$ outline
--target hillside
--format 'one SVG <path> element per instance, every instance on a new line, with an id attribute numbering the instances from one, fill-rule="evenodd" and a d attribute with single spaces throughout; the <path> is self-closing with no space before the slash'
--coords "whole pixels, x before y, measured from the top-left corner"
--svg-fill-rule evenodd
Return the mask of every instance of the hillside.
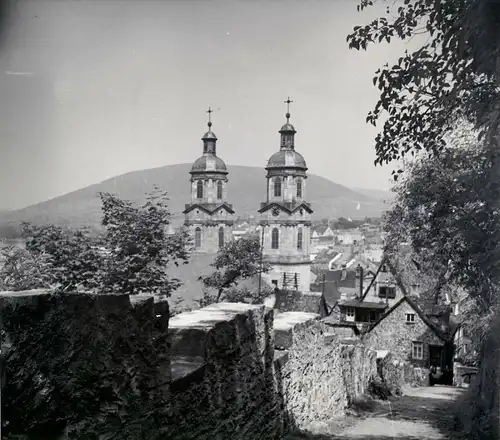
<path id="1" fill-rule="evenodd" d="M 170 204 L 174 226 L 180 225 L 184 219 L 182 213 L 185 204 L 190 200 L 189 170 L 192 164 L 178 164 L 163 167 L 127 173 L 38 204 L 21 209 L 0 214 L 0 226 L 28 221 L 35 223 L 50 223 L 75 227 L 85 225 L 98 225 L 101 217 L 99 192 L 112 192 L 122 198 L 136 202 L 144 202 L 144 194 L 152 189 L 155 184 L 169 192 Z M 379 199 L 350 189 L 315 175 L 309 175 L 307 182 L 307 198 L 314 210 L 314 219 L 337 217 L 363 218 L 367 216 L 379 216 L 386 205 Z M 256 215 L 261 202 L 265 196 L 265 169 L 257 167 L 229 166 L 229 202 L 233 203 L 237 216 Z M 356 209 L 359 201 L 360 209 Z"/>
<path id="2" fill-rule="evenodd" d="M 382 201 L 390 201 L 394 199 L 395 197 L 395 193 L 391 191 L 386 191 L 374 189 L 354 188 L 354 191 L 369 197 Z"/>

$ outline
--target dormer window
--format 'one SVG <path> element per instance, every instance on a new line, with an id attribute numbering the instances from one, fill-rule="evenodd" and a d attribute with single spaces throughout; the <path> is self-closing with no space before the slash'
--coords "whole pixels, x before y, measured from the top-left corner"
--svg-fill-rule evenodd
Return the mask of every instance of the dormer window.
<path id="1" fill-rule="evenodd" d="M 380 298 L 395 299 L 396 295 L 396 288 L 393 286 L 380 286 L 379 289 L 379 295 L 378 295 Z"/>

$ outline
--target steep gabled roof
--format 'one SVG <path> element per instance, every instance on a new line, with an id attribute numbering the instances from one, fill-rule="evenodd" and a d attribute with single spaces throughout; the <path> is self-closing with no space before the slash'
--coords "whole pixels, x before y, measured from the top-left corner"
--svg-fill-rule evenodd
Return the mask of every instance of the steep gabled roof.
<path id="1" fill-rule="evenodd" d="M 405 295 L 401 300 L 397 303 L 386 313 L 367 329 L 366 333 L 370 332 L 375 328 L 386 318 L 401 305 L 405 302 L 407 302 L 422 320 L 436 335 L 445 342 L 449 342 L 449 337 L 445 334 L 438 328 L 434 324 L 423 312 L 414 301 Z"/>
<path id="2" fill-rule="evenodd" d="M 232 207 L 225 203 L 221 204 L 192 204 L 187 206 L 183 213 L 186 214 L 190 212 L 194 209 L 199 209 L 209 214 L 212 214 L 216 211 L 221 208 L 225 209 L 228 213 L 234 214 L 235 212 L 232 208 Z"/>
<path id="3" fill-rule="evenodd" d="M 318 233 L 318 235 L 321 235 L 327 230 L 328 226 L 326 225 L 319 225 L 315 227 L 314 226 L 314 231 Z"/>
<path id="4" fill-rule="evenodd" d="M 364 300 L 371 288 L 373 284 L 376 280 L 381 270 L 384 265 L 388 268 L 390 273 L 393 275 L 397 285 L 401 290 L 401 291 L 405 297 L 408 296 L 406 289 L 399 275 L 395 269 L 386 256 L 384 256 L 372 280 L 368 286 L 359 301 L 364 301 Z"/>

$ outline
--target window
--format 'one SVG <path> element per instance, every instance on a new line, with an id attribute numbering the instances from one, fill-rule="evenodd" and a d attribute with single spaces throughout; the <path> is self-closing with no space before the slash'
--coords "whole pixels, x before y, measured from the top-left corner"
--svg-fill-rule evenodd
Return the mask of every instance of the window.
<path id="1" fill-rule="evenodd" d="M 415 321 L 415 314 L 413 313 L 406 313 L 406 322 L 409 323 L 414 323 Z"/>
<path id="2" fill-rule="evenodd" d="M 375 311 L 370 311 L 369 316 L 370 323 L 371 322 L 373 322 L 377 320 L 378 318 L 378 313 Z"/>
<path id="3" fill-rule="evenodd" d="M 300 178 L 298 179 L 297 180 L 297 196 L 298 198 L 302 198 L 302 182 Z"/>
<path id="4" fill-rule="evenodd" d="M 217 199 L 222 199 L 223 197 L 223 186 L 222 181 L 218 181 L 217 184 Z"/>
<path id="5" fill-rule="evenodd" d="M 224 228 L 220 226 L 218 234 L 219 248 L 222 248 L 224 245 Z"/>
<path id="6" fill-rule="evenodd" d="M 297 249 L 300 250 L 302 249 L 303 235 L 302 227 L 298 229 L 297 242 Z"/>
<path id="7" fill-rule="evenodd" d="M 380 286 L 379 289 L 379 297 L 382 298 L 394 299 L 396 296 L 396 288 L 393 286 Z"/>
<path id="8" fill-rule="evenodd" d="M 423 343 L 421 342 L 412 342 L 412 358 L 418 360 L 422 360 L 423 358 Z"/>
<path id="9" fill-rule="evenodd" d="M 271 249 L 278 249 L 279 247 L 279 230 L 276 228 L 275 227 L 272 231 Z"/>
<path id="10" fill-rule="evenodd" d="M 199 180 L 197 182 L 197 197 L 198 199 L 202 199 L 203 197 L 203 181 Z"/>
<path id="11" fill-rule="evenodd" d="M 346 321 L 351 321 L 351 322 L 355 321 L 355 309 L 351 307 L 347 307 L 346 310 Z"/>
<path id="12" fill-rule="evenodd" d="M 195 230 L 195 248 L 197 248 L 201 247 L 201 230 L 198 226 Z"/>
<path id="13" fill-rule="evenodd" d="M 281 179 L 278 177 L 277 176 L 274 180 L 274 197 L 281 197 Z"/>

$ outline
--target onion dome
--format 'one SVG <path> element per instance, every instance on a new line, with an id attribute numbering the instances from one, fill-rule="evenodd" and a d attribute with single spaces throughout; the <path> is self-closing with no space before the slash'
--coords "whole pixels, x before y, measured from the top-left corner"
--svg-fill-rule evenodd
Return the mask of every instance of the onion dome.
<path id="1" fill-rule="evenodd" d="M 202 138 L 203 144 L 203 155 L 194 162 L 191 169 L 191 173 L 199 173 L 214 172 L 228 174 L 226 166 L 223 160 L 216 156 L 216 146 L 217 138 L 211 129 L 212 123 L 209 118 L 208 126 L 208 130 Z M 210 117 L 212 111 L 210 107 L 208 112 Z"/>
<path id="2" fill-rule="evenodd" d="M 279 132 L 281 136 L 280 150 L 272 155 L 268 161 L 267 168 L 299 168 L 305 170 L 307 170 L 306 162 L 301 154 L 295 151 L 295 143 L 294 145 L 296 131 L 293 125 L 289 123 L 290 116 L 289 109 L 289 105 L 292 101 L 288 100 L 284 102 L 288 104 L 288 110 L 285 116 L 287 120 L 285 124 L 281 128 Z"/>
<path id="3" fill-rule="evenodd" d="M 267 168 L 277 168 L 290 167 L 307 169 L 305 160 L 302 155 L 294 150 L 290 150 L 282 149 L 272 155 L 268 161 Z"/>
<path id="4" fill-rule="evenodd" d="M 200 157 L 193 163 L 192 167 L 191 172 L 220 172 L 227 173 L 227 169 L 225 164 L 222 159 L 214 155 L 210 154 L 205 154 Z"/>

